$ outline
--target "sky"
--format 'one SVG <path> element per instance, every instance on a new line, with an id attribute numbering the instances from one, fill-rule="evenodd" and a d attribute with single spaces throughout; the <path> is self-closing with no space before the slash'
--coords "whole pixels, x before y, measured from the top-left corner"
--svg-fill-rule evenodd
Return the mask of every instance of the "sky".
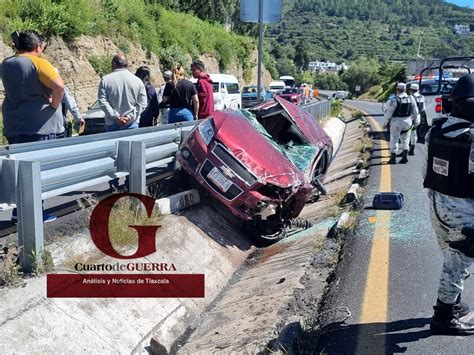
<path id="1" fill-rule="evenodd" d="M 460 6 L 468 6 L 472 8 L 474 8 L 474 0 L 446 0 L 446 2 L 452 3 L 457 5 Z"/>

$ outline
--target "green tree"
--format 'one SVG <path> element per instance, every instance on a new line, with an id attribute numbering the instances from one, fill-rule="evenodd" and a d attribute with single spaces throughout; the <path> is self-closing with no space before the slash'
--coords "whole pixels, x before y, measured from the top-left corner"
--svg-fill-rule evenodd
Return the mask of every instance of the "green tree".
<path id="1" fill-rule="evenodd" d="M 361 89 L 361 94 L 365 92 L 372 86 L 380 82 L 380 76 L 378 72 L 379 67 L 379 63 L 374 59 L 360 58 L 352 64 L 346 72 L 342 76 L 342 80 L 348 85 L 348 89 L 351 93 L 355 93 L 355 87 L 360 85 Z"/>
<path id="2" fill-rule="evenodd" d="M 276 62 L 276 68 L 280 76 L 283 75 L 288 75 L 295 76 L 297 72 L 295 65 L 293 61 L 287 58 L 284 58 Z"/>
<path id="3" fill-rule="evenodd" d="M 341 80 L 340 76 L 336 74 L 325 74 L 315 73 L 313 77 L 314 81 L 313 82 L 316 88 L 326 90 L 347 90 L 347 84 Z"/>
<path id="4" fill-rule="evenodd" d="M 307 67 L 309 63 L 309 56 L 307 48 L 304 41 L 301 41 L 296 45 L 295 50 L 294 62 L 298 70 L 305 70 Z"/>

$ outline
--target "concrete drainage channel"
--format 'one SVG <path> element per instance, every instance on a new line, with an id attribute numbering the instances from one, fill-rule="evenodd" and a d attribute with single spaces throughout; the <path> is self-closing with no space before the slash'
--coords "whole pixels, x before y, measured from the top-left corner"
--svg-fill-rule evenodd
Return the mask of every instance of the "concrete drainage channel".
<path id="1" fill-rule="evenodd" d="M 347 190 L 359 173 L 354 166 L 360 154 L 352 148 L 364 133 L 357 120 L 347 124 L 343 143 L 328 173 L 326 187 L 330 195 L 306 206 L 301 216 L 314 223 L 311 228 L 291 235 L 278 243 L 266 248 L 257 248 L 232 217 L 207 204 L 192 207 L 178 215 L 167 215 L 162 217 L 157 253 L 137 262 L 174 263 L 178 273 L 205 273 L 206 287 L 204 299 L 49 299 L 45 297 L 45 277 L 29 279 L 21 288 L 0 288 L 0 330 L 3 335 L 0 339 L 0 347 L 15 352 L 57 353 L 67 348 L 70 353 L 92 353 L 103 352 L 164 354 L 169 353 L 242 353 L 291 348 L 302 331 L 314 321 L 329 278 L 337 262 L 341 238 L 326 238 L 337 219 L 332 210 L 337 207 L 334 200 L 343 188 Z M 73 238 L 52 244 L 48 247 L 58 268 L 72 261 L 80 261 L 91 249 L 90 239 L 85 232 L 83 237 Z M 96 264 L 112 262 L 103 258 L 88 262 Z M 344 129 L 344 125 L 336 124 L 336 130 Z M 167 207 L 173 209 L 173 202 Z"/>
<path id="2" fill-rule="evenodd" d="M 338 204 L 355 205 L 360 188 L 356 191 L 353 185 L 354 195 L 348 194 L 340 201 L 334 201 L 334 197 L 328 197 L 306 207 L 301 216 L 313 222 L 313 227 L 289 237 L 272 246 L 254 251 L 243 266 L 235 273 L 228 286 L 219 296 L 173 345 L 171 352 L 188 354 L 229 353 L 266 353 L 272 351 L 295 353 L 303 351 L 311 352 L 311 341 L 304 340 L 308 330 L 317 326 L 319 305 L 338 260 L 344 234 L 350 226 L 350 222 L 338 222 L 336 217 L 326 212 Z M 353 148 L 364 132 L 359 121 L 353 121 L 347 125 L 344 140 L 329 172 L 326 186 L 330 194 L 338 195 L 342 188 L 348 189 L 355 180 L 362 185 L 368 173 L 354 169 L 360 153 Z M 334 317 L 345 317 L 345 310 L 338 310 Z"/>

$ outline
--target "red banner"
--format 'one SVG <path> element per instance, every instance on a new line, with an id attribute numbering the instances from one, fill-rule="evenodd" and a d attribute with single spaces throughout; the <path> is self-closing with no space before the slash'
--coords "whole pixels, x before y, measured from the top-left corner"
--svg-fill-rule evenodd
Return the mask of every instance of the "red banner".
<path id="1" fill-rule="evenodd" d="M 47 274 L 47 297 L 52 298 L 203 298 L 205 293 L 204 282 L 204 274 Z"/>

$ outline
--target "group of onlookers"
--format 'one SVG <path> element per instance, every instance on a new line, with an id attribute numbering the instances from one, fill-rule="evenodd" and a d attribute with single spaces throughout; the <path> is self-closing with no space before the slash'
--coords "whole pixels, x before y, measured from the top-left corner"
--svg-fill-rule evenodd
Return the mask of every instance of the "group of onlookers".
<path id="1" fill-rule="evenodd" d="M 158 93 L 151 81 L 151 70 L 145 66 L 139 67 L 134 76 L 127 68 L 128 64 L 124 54 L 119 54 L 113 57 L 112 64 L 113 72 L 103 77 L 99 86 L 98 96 L 100 105 L 106 116 L 106 131 L 112 131 L 152 126 L 158 123 L 174 123 L 207 118 L 213 114 L 213 85 L 209 75 L 204 72 L 205 68 L 202 61 L 196 60 L 191 65 L 191 72 L 197 80 L 196 86 L 185 78 L 185 69 L 180 65 L 174 66 L 171 71 L 164 71 L 165 84 L 160 87 Z"/>
<path id="2" fill-rule="evenodd" d="M 180 64 L 163 73 L 165 83 L 157 89 L 151 81 L 151 70 L 146 66 L 140 66 L 134 75 L 129 71 L 127 58 L 122 54 L 116 54 L 112 60 L 112 72 L 102 77 L 98 91 L 99 104 L 105 114 L 106 132 L 152 126 L 162 123 L 172 123 L 207 118 L 213 114 L 213 90 L 212 81 L 206 71 L 202 61 L 197 60 L 193 62 L 190 69 L 197 81 L 196 85 L 185 78 L 186 71 Z M 67 111 L 71 112 L 78 126 L 84 126 L 84 120 L 73 97 L 67 89 L 57 69 L 47 60 L 42 57 L 45 42 L 41 35 L 34 31 L 29 30 L 24 32 L 11 34 L 16 55 L 5 59 L 2 64 L 2 79 L 5 90 L 5 99 L 2 106 L 2 112 L 4 123 L 4 133 L 9 144 L 21 143 L 59 138 L 67 134 L 65 130 L 65 119 Z"/>
<path id="3" fill-rule="evenodd" d="M 74 99 L 66 87 L 57 69 L 47 60 L 41 57 L 45 46 L 44 38 L 35 31 L 30 30 L 18 33 L 14 31 L 12 38 L 15 55 L 4 60 L 1 67 L 1 76 L 5 91 L 5 98 L 2 105 L 4 129 L 3 133 L 9 144 L 25 143 L 60 138 L 72 133 L 72 125 L 67 125 L 66 112 L 70 111 L 79 127 L 79 131 L 83 130 L 85 123 Z M 198 60 L 193 62 L 190 69 L 197 81 L 196 85 L 185 79 L 185 70 L 179 64 L 163 73 L 165 83 L 157 91 L 150 78 L 152 74 L 147 66 L 139 67 L 134 76 L 129 70 L 127 58 L 122 54 L 116 54 L 112 60 L 112 73 L 102 77 L 98 90 L 98 101 L 105 114 L 106 131 L 114 131 L 151 126 L 161 123 L 172 123 L 207 118 L 213 114 L 213 86 L 209 76 L 205 72 L 204 64 Z M 43 219 L 48 222 L 57 218 L 55 216 L 44 214 Z M 14 208 L 12 215 L 13 220 L 18 219 Z"/>

